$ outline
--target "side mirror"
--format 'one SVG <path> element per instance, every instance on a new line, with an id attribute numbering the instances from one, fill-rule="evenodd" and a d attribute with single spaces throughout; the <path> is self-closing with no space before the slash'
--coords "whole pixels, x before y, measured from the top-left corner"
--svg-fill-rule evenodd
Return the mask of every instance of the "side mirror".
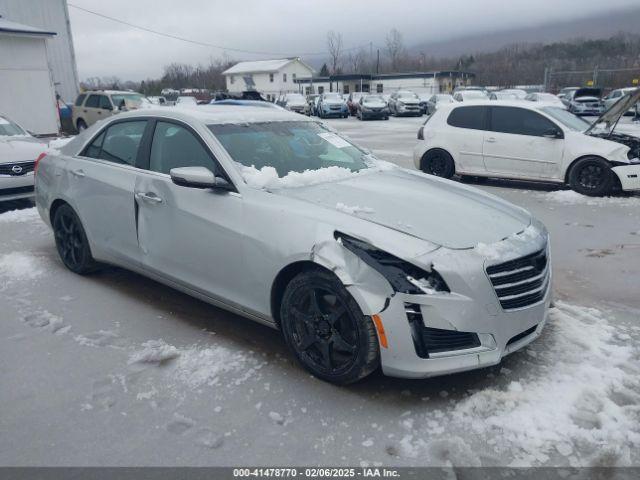
<path id="1" fill-rule="evenodd" d="M 543 133 L 543 137 L 551 139 L 562 139 L 565 137 L 564 136 L 563 132 L 559 129 L 555 128 L 550 128 L 552 129 L 549 129 Z"/>
<path id="2" fill-rule="evenodd" d="M 182 167 L 170 169 L 170 175 L 173 182 L 177 185 L 190 188 L 209 189 L 232 191 L 233 189 L 232 185 L 224 178 L 216 175 L 208 169 L 204 167 Z"/>

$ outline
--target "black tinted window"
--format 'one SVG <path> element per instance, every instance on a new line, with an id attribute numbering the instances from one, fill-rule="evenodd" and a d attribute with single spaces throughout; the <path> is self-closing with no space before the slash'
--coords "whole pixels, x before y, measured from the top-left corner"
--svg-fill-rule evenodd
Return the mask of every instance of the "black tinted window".
<path id="1" fill-rule="evenodd" d="M 117 163 L 135 166 L 138 151 L 147 123 L 146 121 L 129 121 L 115 124 L 109 127 L 106 131 L 101 134 L 85 149 L 84 156 L 93 158 L 97 158 L 110 161 Z"/>
<path id="2" fill-rule="evenodd" d="M 491 114 L 491 125 L 490 130 L 496 132 L 534 136 L 541 136 L 550 131 L 557 129 L 556 125 L 541 115 L 532 111 L 514 107 L 492 107 Z"/>
<path id="3" fill-rule="evenodd" d="M 98 95 L 90 95 L 85 104 L 85 107 L 96 108 L 98 108 L 100 103 L 100 96 Z"/>
<path id="4" fill-rule="evenodd" d="M 470 106 L 468 107 L 460 107 L 453 109 L 448 118 L 447 123 L 452 126 L 462 128 L 484 130 L 486 111 L 486 107 L 478 106 Z"/>
<path id="5" fill-rule="evenodd" d="M 162 173 L 168 174 L 172 168 L 199 166 L 205 167 L 215 173 L 215 164 L 207 150 L 189 130 L 176 124 L 164 122 L 157 122 L 153 138 L 150 160 L 150 170 Z"/>
<path id="6" fill-rule="evenodd" d="M 75 106 L 81 106 L 86 96 L 86 94 L 80 94 L 77 98 L 75 104 Z"/>
<path id="7" fill-rule="evenodd" d="M 106 96 L 101 96 L 100 99 L 100 108 L 110 110 L 112 110 L 112 106 L 110 101 L 108 97 Z"/>

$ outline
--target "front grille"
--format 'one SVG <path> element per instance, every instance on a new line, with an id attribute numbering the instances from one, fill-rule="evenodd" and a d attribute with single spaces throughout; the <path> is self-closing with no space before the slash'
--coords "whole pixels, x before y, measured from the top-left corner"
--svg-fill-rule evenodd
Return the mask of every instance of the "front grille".
<path id="1" fill-rule="evenodd" d="M 526 307 L 537 303 L 543 299 L 547 291 L 549 282 L 549 270 L 546 252 L 544 249 L 535 253 L 497 265 L 488 266 L 486 271 L 497 295 L 503 310 L 511 310 Z"/>
<path id="2" fill-rule="evenodd" d="M 507 342 L 507 346 L 508 346 L 530 335 L 536 331 L 537 325 L 534 325 L 534 326 L 514 336 Z"/>
<path id="3" fill-rule="evenodd" d="M 30 193 L 34 192 L 34 187 L 32 186 L 27 186 L 23 187 L 20 187 L 4 189 L 0 189 L 0 196 L 11 195 L 21 194 L 26 193 Z"/>
<path id="4" fill-rule="evenodd" d="M 464 332 L 427 327 L 425 326 L 420 306 L 416 304 L 405 303 L 405 310 L 410 326 L 413 340 L 417 355 L 421 358 L 429 358 L 430 354 L 474 348 L 480 346 L 479 338 L 476 333 L 468 332 Z"/>
<path id="5" fill-rule="evenodd" d="M 26 162 L 6 163 L 0 164 L 0 175 L 21 176 L 34 171 L 35 161 L 30 161 Z M 17 172 L 13 170 L 20 170 Z"/>

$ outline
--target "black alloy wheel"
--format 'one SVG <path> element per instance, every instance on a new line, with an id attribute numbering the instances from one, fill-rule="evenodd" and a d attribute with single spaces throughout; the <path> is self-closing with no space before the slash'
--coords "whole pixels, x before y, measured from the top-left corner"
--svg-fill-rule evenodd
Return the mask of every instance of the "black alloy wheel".
<path id="1" fill-rule="evenodd" d="M 575 191 L 582 194 L 592 196 L 601 196 L 609 194 L 613 188 L 614 184 L 614 174 L 606 161 L 598 157 L 587 157 L 578 161 L 572 166 L 569 176 L 569 183 L 571 188 Z"/>
<path id="2" fill-rule="evenodd" d="M 427 152 L 423 157 L 421 165 L 423 172 L 436 176 L 449 179 L 455 174 L 455 164 L 450 154 L 443 150 L 435 149 Z"/>
<path id="3" fill-rule="evenodd" d="M 82 274 L 88 273 L 94 270 L 97 265 L 91 254 L 90 247 L 80 220 L 72 208 L 68 205 L 62 205 L 55 212 L 53 220 L 53 228 L 56 246 L 60 257 L 66 267 L 75 273 Z"/>
<path id="4" fill-rule="evenodd" d="M 320 270 L 309 270 L 298 275 L 289 284 L 285 290 L 281 306 L 281 326 L 286 342 L 302 365 L 313 374 L 322 379 L 336 384 L 348 384 L 364 378 L 379 365 L 379 353 L 377 337 L 372 320 L 362 314 L 357 304 L 334 274 Z"/>

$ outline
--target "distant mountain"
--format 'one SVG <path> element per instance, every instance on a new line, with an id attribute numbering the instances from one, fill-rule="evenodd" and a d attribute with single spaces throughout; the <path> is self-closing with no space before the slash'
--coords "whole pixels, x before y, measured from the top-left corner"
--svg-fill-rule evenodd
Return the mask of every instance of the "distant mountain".
<path id="1" fill-rule="evenodd" d="M 434 42 L 424 42 L 408 47 L 409 53 L 415 53 L 422 52 L 431 57 L 448 57 L 494 51 L 511 44 L 518 43 L 549 43 L 579 38 L 590 39 L 609 37 L 621 32 L 635 33 L 640 32 L 640 6 L 629 9 L 610 11 L 586 17 L 579 17 L 579 10 L 575 18 L 553 18 L 553 12 L 550 12 L 549 23 L 541 25 L 514 29 L 507 29 L 490 33 L 481 33 Z"/>

